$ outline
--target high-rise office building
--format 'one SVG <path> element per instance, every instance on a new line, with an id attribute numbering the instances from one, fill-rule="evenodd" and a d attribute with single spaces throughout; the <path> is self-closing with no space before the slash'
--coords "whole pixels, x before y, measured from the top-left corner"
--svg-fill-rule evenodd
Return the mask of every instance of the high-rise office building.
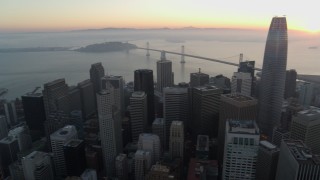
<path id="1" fill-rule="evenodd" d="M 239 93 L 247 96 L 251 96 L 252 84 L 252 78 L 250 73 L 236 72 L 235 72 L 232 77 L 231 84 L 231 93 Z"/>
<path id="2" fill-rule="evenodd" d="M 299 103 L 304 106 L 310 106 L 312 102 L 314 94 L 314 84 L 309 82 L 300 82 L 298 86 L 299 99 Z"/>
<path id="3" fill-rule="evenodd" d="M 209 136 L 207 135 L 199 135 L 197 136 L 196 149 L 196 158 L 199 159 L 204 160 L 208 160 L 209 156 Z"/>
<path id="4" fill-rule="evenodd" d="M 318 154 L 320 154 L 320 143 L 319 139 L 320 135 L 320 108 L 316 107 L 311 107 L 307 109 L 299 112 L 296 114 L 298 115 L 293 117 L 291 127 L 291 138 L 295 140 L 302 140 L 307 146 L 311 148 L 313 153 Z"/>
<path id="5" fill-rule="evenodd" d="M 150 127 L 155 118 L 154 103 L 154 86 L 153 75 L 153 71 L 148 69 L 140 69 L 134 71 L 134 91 L 144 91 L 147 96 L 147 101 L 148 107 L 147 114 L 148 124 Z"/>
<path id="6" fill-rule="evenodd" d="M 21 97 L 24 111 L 24 115 L 26 123 L 30 130 L 31 135 L 33 139 L 40 139 L 40 137 L 44 136 L 44 128 L 43 124 L 46 119 L 46 115 L 45 113 L 43 97 L 42 93 L 35 93 L 31 92 L 26 94 Z"/>
<path id="7" fill-rule="evenodd" d="M 0 139 L 2 139 L 7 136 L 8 132 L 8 128 L 7 124 L 6 117 L 2 115 L 0 115 Z"/>
<path id="8" fill-rule="evenodd" d="M 235 120 L 229 119 L 226 123 L 225 135 L 225 139 L 223 168 L 222 179 L 226 179 L 241 180 L 247 179 L 248 180 L 256 178 L 256 166 L 260 135 L 259 133 L 259 129 L 254 120 L 249 120 L 245 121 Z"/>
<path id="9" fill-rule="evenodd" d="M 140 91 L 136 91 L 138 92 L 134 92 L 130 98 L 130 108 L 131 126 L 132 140 L 134 141 L 138 141 L 139 135 L 145 131 L 147 127 L 147 120 L 148 122 L 147 116 L 147 112 L 149 107 L 147 104 L 147 96 L 144 92 Z"/>
<path id="10" fill-rule="evenodd" d="M 140 150 L 146 151 L 150 152 L 151 157 L 151 161 L 153 165 L 154 164 L 158 161 L 159 161 L 160 157 L 160 149 L 161 145 L 160 144 L 160 140 L 158 136 L 153 134 L 147 133 L 143 133 L 139 135 L 138 148 Z"/>
<path id="11" fill-rule="evenodd" d="M 287 29 L 286 17 L 273 17 L 269 30 L 266 44 L 265 48 L 263 64 L 261 78 L 261 82 L 259 92 L 259 115 L 258 122 L 261 132 L 271 138 L 273 129 L 276 125 L 277 127 L 280 123 L 281 115 L 281 109 L 284 93 L 286 73 L 287 55 L 288 42 Z"/>
<path id="12" fill-rule="evenodd" d="M 250 73 L 251 77 L 254 78 L 255 62 L 256 61 L 243 61 L 245 62 L 241 62 L 239 63 L 238 72 L 249 73 Z"/>
<path id="13" fill-rule="evenodd" d="M 163 91 L 163 111 L 166 127 L 166 138 L 165 143 L 166 143 L 165 147 L 167 148 L 169 147 L 170 127 L 172 122 L 175 121 L 181 121 L 185 124 L 189 123 L 190 112 L 189 108 L 190 108 L 189 102 L 188 89 L 186 88 L 174 87 L 170 87 L 168 88 L 164 88 Z"/>
<path id="14" fill-rule="evenodd" d="M 121 124 L 119 112 L 114 105 L 113 96 L 112 92 L 108 89 L 104 90 L 101 90 L 97 95 L 98 115 L 99 119 L 99 123 L 101 143 L 103 155 L 105 169 L 108 177 L 113 177 L 115 172 L 115 159 L 118 154 L 122 151 L 122 143 L 121 128 Z"/>
<path id="15" fill-rule="evenodd" d="M 205 85 L 209 83 L 209 75 L 201 72 L 201 70 L 199 67 L 199 72 L 194 73 L 190 73 L 190 87 L 204 86 Z"/>
<path id="16" fill-rule="evenodd" d="M 52 142 L 50 140 L 52 132 L 53 133 L 59 129 L 62 128 L 67 125 L 70 124 L 70 119 L 68 115 L 62 111 L 56 111 L 58 112 L 53 112 L 48 115 L 45 122 L 44 123 L 45 135 L 47 139 L 48 143 Z M 50 144 L 49 143 L 49 148 L 50 146 Z"/>
<path id="17" fill-rule="evenodd" d="M 63 177 L 67 175 L 66 162 L 64 154 L 64 144 L 70 140 L 73 139 L 77 139 L 77 132 L 75 127 L 71 125 L 68 125 L 64 127 L 51 134 L 50 138 L 51 140 L 51 145 L 53 156 L 54 163 L 56 175 L 58 177 Z"/>
<path id="18" fill-rule="evenodd" d="M 70 86 L 68 92 L 68 96 L 70 103 L 69 105 L 70 111 L 78 110 L 79 112 L 82 108 L 81 101 L 81 96 L 79 88 L 76 86 Z"/>
<path id="19" fill-rule="evenodd" d="M 220 97 L 222 93 L 222 89 L 218 88 L 214 86 L 202 86 L 200 87 L 196 87 L 192 88 L 191 93 L 192 99 L 191 97 L 192 109 L 192 124 L 191 122 L 192 131 L 194 139 L 200 134 L 204 135 L 208 135 L 211 137 L 217 137 L 218 133 L 219 110 L 221 99 L 220 101 Z"/>
<path id="20" fill-rule="evenodd" d="M 125 107 L 124 104 L 124 81 L 122 76 L 117 76 L 107 75 L 101 79 L 102 83 L 102 89 L 111 89 L 113 92 L 114 100 L 114 104 L 117 108 L 122 116 L 124 116 Z"/>
<path id="21" fill-rule="evenodd" d="M 8 132 L 8 136 L 10 136 L 16 139 L 17 139 L 20 151 L 24 151 L 30 149 L 32 146 L 32 141 L 29 129 L 26 125 L 22 123 L 18 126 L 12 129 Z"/>
<path id="22" fill-rule="evenodd" d="M 256 179 L 263 180 L 274 180 L 276 174 L 278 161 L 279 155 L 280 150 L 274 145 L 267 141 L 260 141 L 260 144 L 258 152 L 256 167 Z"/>
<path id="23" fill-rule="evenodd" d="M 14 180 L 18 180 L 25 179 L 24 176 L 24 174 L 22 164 L 20 160 L 18 160 L 14 162 L 9 165 L 10 175 L 11 179 Z"/>
<path id="24" fill-rule="evenodd" d="M 296 88 L 297 73 L 296 70 L 292 69 L 291 70 L 287 70 L 286 72 L 285 89 L 284 98 L 286 99 L 292 97 L 294 97 L 295 96 Z"/>
<path id="25" fill-rule="evenodd" d="M 160 151 L 162 152 L 164 149 L 166 134 L 166 126 L 164 118 L 156 118 L 153 123 L 152 126 L 152 133 L 156 135 L 158 135 L 159 139 L 160 139 L 161 149 Z"/>
<path id="26" fill-rule="evenodd" d="M 80 90 L 81 105 L 81 109 L 83 116 L 84 120 L 85 119 L 89 117 L 96 112 L 95 95 L 93 84 L 89 79 L 86 80 L 81 82 L 77 85 L 79 90 Z"/>
<path id="27" fill-rule="evenodd" d="M 10 102 L 6 102 L 3 104 L 4 108 L 4 112 L 7 119 L 7 123 L 11 126 L 15 126 L 18 122 L 17 111 L 15 101 L 8 101 Z"/>
<path id="28" fill-rule="evenodd" d="M 149 170 L 152 164 L 151 157 L 151 153 L 147 151 L 139 150 L 137 150 L 134 157 L 135 161 L 134 159 L 135 165 L 134 163 L 135 171 L 135 179 L 144 180 L 146 174 Z"/>
<path id="29" fill-rule="evenodd" d="M 276 180 L 304 180 L 308 179 L 313 180 L 320 179 L 320 170 L 319 172 L 320 164 L 320 156 L 313 154 L 311 150 L 301 141 L 293 140 L 283 140 L 280 149 L 279 159 L 277 167 Z"/>
<path id="30" fill-rule="evenodd" d="M 67 175 L 70 176 L 79 176 L 83 173 L 86 168 L 86 167 L 85 146 L 84 141 L 79 139 L 71 139 L 71 140 L 65 143 L 63 149 L 64 147 L 64 158 L 65 156 Z"/>
<path id="31" fill-rule="evenodd" d="M 129 178 L 128 175 L 129 171 L 128 166 L 128 159 L 126 154 L 120 154 L 116 157 L 115 161 L 116 173 L 116 177 L 120 180 L 127 180 Z"/>
<path id="32" fill-rule="evenodd" d="M 219 117 L 219 137 L 218 135 L 219 144 L 218 151 L 219 163 L 222 163 L 224 151 L 225 133 L 225 127 L 226 121 L 229 119 L 240 120 L 255 120 L 257 116 L 257 103 L 258 103 L 256 99 L 252 97 L 243 95 L 241 94 L 225 94 L 221 95 L 221 103 Z"/>
<path id="33" fill-rule="evenodd" d="M 6 178 L 9 174 L 9 165 L 15 161 L 17 160 L 17 154 L 19 151 L 18 141 L 16 138 L 9 136 L 0 140 L 0 163 L 3 169 L 4 175 Z"/>
<path id="34" fill-rule="evenodd" d="M 100 91 L 102 86 L 101 85 L 101 79 L 104 75 L 105 77 L 104 67 L 103 67 L 101 62 L 99 62 L 97 63 L 91 64 L 90 73 L 90 81 L 92 82 L 93 86 L 94 92 L 97 93 Z"/>
<path id="35" fill-rule="evenodd" d="M 172 63 L 171 61 L 166 59 L 165 54 L 163 51 L 161 54 L 161 58 L 158 62 L 157 60 L 157 89 L 159 92 L 163 92 L 163 88 L 168 87 L 169 87 L 173 86 L 173 80 L 172 67 Z"/>
<path id="36" fill-rule="evenodd" d="M 69 111 L 69 104 L 66 99 L 66 101 L 64 101 L 68 95 L 68 86 L 65 82 L 65 79 L 58 79 L 51 82 L 44 84 L 43 94 L 43 98 L 46 116 L 46 119 L 48 119 L 48 116 L 53 112 L 55 112 L 59 110 L 63 111 L 66 113 L 70 112 Z"/>
<path id="37" fill-rule="evenodd" d="M 283 139 L 290 139 L 291 135 L 290 131 L 288 129 L 284 129 L 280 127 L 276 127 L 275 129 L 274 127 L 272 139 L 272 143 L 278 147 L 280 147 L 281 143 Z"/>
<path id="38" fill-rule="evenodd" d="M 46 180 L 54 180 L 54 173 L 52 164 L 51 160 L 51 156 L 47 153 L 38 151 L 33 151 L 33 152 L 26 156 L 21 159 L 22 163 L 24 175 L 25 180 L 41 180 L 39 179 Z"/>
<path id="39" fill-rule="evenodd" d="M 171 123 L 170 130 L 170 141 L 169 146 L 170 154 L 172 158 L 177 158 L 175 157 L 183 158 L 184 156 L 184 123 L 181 121 L 174 121 Z"/>

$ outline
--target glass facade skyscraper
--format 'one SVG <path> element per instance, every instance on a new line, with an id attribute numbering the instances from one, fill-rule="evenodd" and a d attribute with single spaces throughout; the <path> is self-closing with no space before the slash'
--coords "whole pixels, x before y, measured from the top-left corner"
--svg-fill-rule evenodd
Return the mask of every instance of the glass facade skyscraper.
<path id="1" fill-rule="evenodd" d="M 272 133 L 272 129 L 276 126 L 280 124 L 281 115 L 283 98 L 284 93 L 286 72 L 287 56 L 288 42 L 286 17 L 273 17 L 269 30 L 266 44 L 265 49 L 262 72 L 261 79 L 261 85 L 259 95 L 259 117 L 258 122 L 261 132 L 266 135 L 270 137 Z"/>

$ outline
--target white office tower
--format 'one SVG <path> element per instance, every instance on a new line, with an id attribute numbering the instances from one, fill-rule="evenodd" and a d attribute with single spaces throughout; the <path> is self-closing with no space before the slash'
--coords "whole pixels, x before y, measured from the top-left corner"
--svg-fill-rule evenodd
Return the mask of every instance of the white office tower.
<path id="1" fill-rule="evenodd" d="M 81 180 L 97 180 L 97 174 L 96 170 L 92 169 L 86 169 L 81 175 Z"/>
<path id="2" fill-rule="evenodd" d="M 119 154 L 116 158 L 115 167 L 116 165 L 116 177 L 120 180 L 127 180 L 128 178 L 128 159 L 126 154 Z"/>
<path id="3" fill-rule="evenodd" d="M 13 129 L 12 129 L 8 132 L 8 136 L 11 136 L 18 140 L 18 143 L 20 151 L 24 151 L 32 147 L 32 141 L 30 133 L 28 128 L 25 124 L 21 124 L 21 125 Z"/>
<path id="4" fill-rule="evenodd" d="M 166 52 L 161 52 L 161 58 L 158 62 L 157 60 L 157 90 L 160 92 L 162 92 L 164 87 L 169 87 L 173 86 L 173 76 L 172 67 L 172 63 L 170 60 L 166 60 L 165 53 Z"/>
<path id="5" fill-rule="evenodd" d="M 231 93 L 237 93 L 248 96 L 251 96 L 252 82 L 252 78 L 250 73 L 238 72 L 234 72 L 234 75 L 232 76 L 231 85 Z"/>
<path id="6" fill-rule="evenodd" d="M 169 146 L 171 157 L 174 158 L 178 157 L 183 158 L 184 152 L 184 125 L 182 121 L 173 121 L 170 128 L 170 142 Z"/>
<path id="7" fill-rule="evenodd" d="M 189 113 L 190 115 L 189 109 L 188 88 L 174 87 L 170 87 L 168 88 L 164 88 L 163 91 L 163 116 L 166 122 L 166 146 L 164 147 L 168 148 L 169 139 L 170 135 L 170 127 L 172 122 L 175 121 L 181 121 L 185 123 L 189 122 Z"/>
<path id="8" fill-rule="evenodd" d="M 147 114 L 148 110 L 147 101 L 147 95 L 142 91 L 136 91 L 134 92 L 133 92 L 131 97 L 130 98 L 130 107 L 131 125 L 132 141 L 135 142 L 137 142 L 140 134 L 144 132 L 146 132 L 145 131 L 147 127 Z"/>
<path id="9" fill-rule="evenodd" d="M 161 153 L 164 149 L 165 142 L 166 134 L 165 128 L 166 130 L 165 122 L 164 118 L 156 118 L 153 123 L 152 126 L 152 133 L 158 135 L 160 139 L 161 149 Z"/>
<path id="10" fill-rule="evenodd" d="M 7 136 L 8 132 L 7 121 L 6 122 L 6 117 L 2 115 L 0 115 L 0 139 L 2 139 Z"/>
<path id="11" fill-rule="evenodd" d="M 108 90 L 101 90 L 97 95 L 97 101 L 98 113 L 100 133 L 101 143 L 103 156 L 104 164 L 106 171 L 108 177 L 113 177 L 115 170 L 115 159 L 118 153 L 122 152 L 121 123 L 119 113 L 114 105 L 113 100 L 113 94 Z"/>
<path id="12" fill-rule="evenodd" d="M 310 106 L 313 98 L 314 92 L 314 84 L 309 82 L 299 81 L 297 84 L 297 90 L 299 94 L 299 103 L 304 106 Z"/>
<path id="13" fill-rule="evenodd" d="M 318 154 L 320 154 L 320 143 L 319 139 L 320 135 L 320 108 L 311 106 L 308 109 L 298 112 L 296 116 L 293 116 L 291 126 L 291 139 L 298 140 L 302 140 L 307 146 L 311 148 L 313 153 Z"/>
<path id="14" fill-rule="evenodd" d="M 124 115 L 125 108 L 124 101 L 124 81 L 122 76 L 116 76 L 108 75 L 101 78 L 102 84 L 102 89 L 109 89 L 113 91 L 112 93 L 114 97 L 114 104 L 117 108 L 122 116 Z"/>
<path id="15" fill-rule="evenodd" d="M 139 150 L 137 150 L 135 154 L 135 179 L 138 180 L 144 180 L 144 178 L 146 174 L 149 170 L 151 166 L 151 153 L 147 151 Z"/>
<path id="16" fill-rule="evenodd" d="M 259 136 L 260 138 L 259 130 L 256 124 L 253 120 L 228 120 L 226 123 L 224 155 L 223 167 L 222 178 L 224 180 L 232 179 L 233 180 L 250 180 L 255 179 L 256 171 L 256 166 L 257 156 L 259 145 Z"/>
<path id="17" fill-rule="evenodd" d="M 154 134 L 146 133 L 142 133 L 141 135 L 140 133 L 138 144 L 138 149 L 150 152 L 151 156 L 151 160 L 152 164 L 155 164 L 158 160 L 159 162 L 160 156 L 160 149 L 161 145 L 160 144 L 160 140 L 158 136 Z"/>
<path id="18" fill-rule="evenodd" d="M 51 160 L 51 156 L 48 153 L 36 151 L 33 151 L 33 152 L 26 156 L 21 159 L 23 168 L 24 176 L 26 180 L 53 180 L 54 178 L 54 174 Z"/>
<path id="19" fill-rule="evenodd" d="M 66 165 L 64 156 L 64 152 L 63 148 L 65 143 L 72 139 L 78 139 L 76 127 L 72 125 L 68 125 L 64 127 L 51 134 L 50 138 L 51 140 L 51 145 L 53 156 L 56 174 L 57 177 L 61 177 L 66 175 Z"/>

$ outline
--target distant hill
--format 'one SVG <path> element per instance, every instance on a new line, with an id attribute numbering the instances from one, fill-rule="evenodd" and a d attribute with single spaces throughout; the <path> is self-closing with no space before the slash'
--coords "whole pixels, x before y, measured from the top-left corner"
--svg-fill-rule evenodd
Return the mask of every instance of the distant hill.
<path id="1" fill-rule="evenodd" d="M 100 43 L 94 44 L 79 48 L 80 49 L 75 49 L 75 51 L 82 52 L 106 52 L 119 51 L 123 51 L 132 49 L 136 49 L 137 47 L 136 45 L 128 43 L 116 42 L 106 42 L 104 43 Z"/>

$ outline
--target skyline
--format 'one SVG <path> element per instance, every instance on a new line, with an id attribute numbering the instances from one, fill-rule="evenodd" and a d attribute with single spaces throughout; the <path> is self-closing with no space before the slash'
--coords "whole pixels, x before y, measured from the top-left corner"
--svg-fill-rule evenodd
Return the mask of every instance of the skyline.
<path id="1" fill-rule="evenodd" d="M 284 1 L 279 2 L 274 0 L 270 1 L 260 2 L 252 0 L 244 1 L 232 1 L 216 2 L 204 0 L 199 3 L 189 0 L 182 1 L 182 0 L 173 1 L 165 0 L 159 2 L 144 0 L 128 1 L 130 0 L 106 1 L 101 0 L 87 1 L 82 1 L 70 0 L 66 2 L 33 0 L 28 1 L 18 0 L 14 1 L 6 0 L 2 0 L 0 8 L 2 15 L 0 18 L 0 32 L 22 32 L 45 31 L 60 31 L 84 29 L 97 29 L 110 27 L 119 28 L 161 28 L 165 27 L 172 28 L 192 27 L 205 28 L 224 28 L 259 29 L 267 29 L 271 17 L 286 15 L 288 18 L 288 29 L 298 30 L 310 32 L 320 32 L 320 24 L 315 23 L 320 15 L 312 1 L 308 0 L 303 3 Z M 302 5 L 305 9 L 300 9 Z"/>

